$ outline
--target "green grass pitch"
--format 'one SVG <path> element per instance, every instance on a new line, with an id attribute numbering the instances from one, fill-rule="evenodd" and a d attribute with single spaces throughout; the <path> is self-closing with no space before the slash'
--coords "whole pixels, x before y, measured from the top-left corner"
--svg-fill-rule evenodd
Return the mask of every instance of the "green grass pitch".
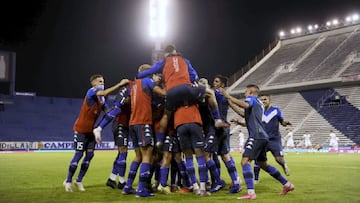
<path id="1" fill-rule="evenodd" d="M 199 197 L 192 194 L 175 194 L 167 195 L 156 193 L 154 197 L 146 198 L 137 198 L 133 195 L 122 195 L 120 190 L 106 187 L 105 183 L 111 171 L 113 160 L 117 151 L 96 151 L 87 174 L 83 181 L 86 191 L 81 193 L 74 188 L 74 193 L 66 193 L 62 184 L 67 174 L 68 165 L 74 152 L 17 153 L 0 154 L 0 202 L 8 203 L 53 202 L 65 203 L 76 202 L 166 202 L 240 202 L 235 198 L 246 193 L 246 186 L 242 182 L 242 190 L 239 194 L 227 195 L 228 187 L 208 197 Z M 317 202 L 360 202 L 360 154 L 299 153 L 290 153 L 285 157 L 291 170 L 289 180 L 295 184 L 295 191 L 289 193 L 285 196 L 280 196 L 281 185 L 266 173 L 261 170 L 260 183 L 256 185 L 257 202 L 302 202 L 306 203 Z M 242 154 L 233 153 L 239 174 L 242 179 L 242 170 L 239 162 Z M 228 184 L 229 177 L 223 164 L 222 171 L 222 176 Z M 128 158 L 128 168 L 134 154 L 130 150 Z M 279 168 L 269 153 L 269 163 Z M 137 184 L 137 177 L 134 184 Z"/>

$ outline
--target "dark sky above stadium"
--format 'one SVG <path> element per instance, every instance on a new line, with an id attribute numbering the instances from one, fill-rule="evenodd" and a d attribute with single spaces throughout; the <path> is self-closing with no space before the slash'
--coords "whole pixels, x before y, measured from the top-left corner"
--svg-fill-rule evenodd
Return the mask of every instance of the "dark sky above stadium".
<path id="1" fill-rule="evenodd" d="M 150 63 L 151 50 L 154 44 L 148 33 L 148 0 L 34 0 L 28 1 L 12 0 L 2 2 L 0 16 L 0 50 L 7 50 L 16 52 L 17 56 L 16 77 L 16 91 L 25 92 L 35 92 L 41 96 L 83 97 L 89 85 L 89 76 L 94 73 L 99 73 L 104 75 L 107 86 L 113 85 L 122 78 L 134 78 L 138 66 L 143 63 Z M 237 0 L 169 0 L 167 41 L 174 43 L 179 51 L 189 58 L 200 75 L 211 80 L 215 74 L 230 76 L 251 60 L 276 39 L 280 29 L 289 30 L 293 27 L 299 25 L 304 27 L 312 23 L 325 24 L 326 21 L 335 17 L 342 18 L 349 14 L 360 11 L 360 0 L 311 0 L 294 1 L 284 0 L 258 1 Z"/>

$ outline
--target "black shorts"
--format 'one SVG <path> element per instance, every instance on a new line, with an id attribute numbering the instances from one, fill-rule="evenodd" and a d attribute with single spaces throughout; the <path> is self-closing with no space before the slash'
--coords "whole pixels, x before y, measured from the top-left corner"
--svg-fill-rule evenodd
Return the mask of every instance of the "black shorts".
<path id="1" fill-rule="evenodd" d="M 129 134 L 133 142 L 134 149 L 135 148 L 143 147 L 147 146 L 151 146 L 154 147 L 154 137 L 153 133 L 152 126 L 148 124 L 140 124 L 138 125 L 131 125 L 129 128 Z"/>
<path id="2" fill-rule="evenodd" d="M 264 139 L 257 139 L 249 138 L 246 143 L 244 149 L 243 157 L 248 157 L 250 160 L 265 161 L 267 160 L 267 156 L 266 156 L 268 140 Z"/>
<path id="3" fill-rule="evenodd" d="M 177 129 L 177 133 L 179 138 L 181 150 L 191 149 L 200 148 L 204 148 L 204 137 L 202 128 L 199 124 L 195 123 L 188 123 L 186 124 L 180 125 Z"/>
<path id="4" fill-rule="evenodd" d="M 128 146 L 129 138 L 129 128 L 124 126 L 125 125 L 120 124 L 116 122 L 114 122 L 115 127 L 114 125 L 113 132 L 115 145 L 119 147 L 123 146 L 127 147 Z"/>
<path id="5" fill-rule="evenodd" d="M 206 88 L 204 86 L 188 85 L 179 85 L 167 91 L 165 107 L 167 111 L 175 111 L 178 107 L 186 104 L 188 105 L 190 104 L 198 101 L 205 97 Z"/>
<path id="6" fill-rule="evenodd" d="M 83 134 L 77 133 L 79 132 L 74 132 L 74 147 L 76 151 L 82 151 L 82 152 L 90 149 L 94 150 L 96 145 L 95 136 L 92 134 L 94 133 Z"/>

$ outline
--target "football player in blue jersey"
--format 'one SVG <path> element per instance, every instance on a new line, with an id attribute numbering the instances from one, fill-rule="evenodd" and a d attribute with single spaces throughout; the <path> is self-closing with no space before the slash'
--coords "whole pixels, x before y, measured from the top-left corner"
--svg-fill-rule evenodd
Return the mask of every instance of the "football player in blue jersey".
<path id="1" fill-rule="evenodd" d="M 278 107 L 272 106 L 271 99 L 270 95 L 262 95 L 261 100 L 264 105 L 265 109 L 264 113 L 263 122 L 266 131 L 269 136 L 269 142 L 267 148 L 267 150 L 271 152 L 275 159 L 277 163 L 281 165 L 286 175 L 288 176 L 290 175 L 290 171 L 288 167 L 285 162 L 282 145 L 281 139 L 281 135 L 279 129 L 279 124 L 285 127 L 292 124 L 288 121 L 284 120 L 281 110 Z M 259 180 L 260 167 L 255 160 L 254 169 L 254 180 L 256 184 Z"/>
<path id="2" fill-rule="evenodd" d="M 255 186 L 254 188 L 253 172 L 251 166 L 251 160 L 257 160 L 261 168 L 267 172 L 273 177 L 280 182 L 283 186 L 282 190 L 279 195 L 286 195 L 289 191 L 293 191 L 296 187 L 291 183 L 284 177 L 280 173 L 276 168 L 272 166 L 267 163 L 266 151 L 268 144 L 269 140 L 269 136 L 266 131 L 263 123 L 263 119 L 264 107 L 261 101 L 257 98 L 259 94 L 260 90 L 258 86 L 252 84 L 247 86 L 244 94 L 246 98 L 244 101 L 229 95 L 224 89 L 220 89 L 225 98 L 229 100 L 240 107 L 244 108 L 245 112 L 245 118 L 247 129 L 248 129 L 249 137 L 245 145 L 245 150 L 243 154 L 241 162 L 243 171 L 243 175 L 247 188 L 247 194 L 237 199 L 247 200 L 256 199 Z"/>

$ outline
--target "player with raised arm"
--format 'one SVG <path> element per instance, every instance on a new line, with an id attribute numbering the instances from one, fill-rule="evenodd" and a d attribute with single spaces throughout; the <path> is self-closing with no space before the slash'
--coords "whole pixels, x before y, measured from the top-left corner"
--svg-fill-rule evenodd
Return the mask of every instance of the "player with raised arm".
<path id="1" fill-rule="evenodd" d="M 101 135 L 102 129 L 106 127 L 116 116 L 120 114 L 122 110 L 121 108 L 124 104 L 125 100 L 128 96 L 128 88 L 126 87 L 122 87 L 116 96 L 116 99 L 113 104 L 111 108 L 103 117 L 99 123 L 99 124 L 93 131 L 94 134 L 97 139 L 101 140 Z"/>
<path id="2" fill-rule="evenodd" d="M 128 153 L 129 129 L 129 124 L 131 108 L 129 95 L 126 95 L 125 99 L 123 99 L 124 93 L 125 91 L 121 89 L 117 95 L 115 99 L 115 104 L 113 108 L 117 109 L 117 108 L 121 106 L 121 112 L 118 113 L 113 121 L 113 133 L 115 145 L 118 147 L 118 152 L 116 157 L 113 163 L 112 171 L 106 183 L 106 185 L 114 189 L 117 188 L 122 189 L 125 185 L 125 181 L 126 161 Z M 130 92 L 132 81 L 124 88 L 128 88 L 126 92 Z M 117 175 L 119 177 L 119 181 L 116 185 L 116 179 Z M 118 105 L 121 101 L 122 105 Z"/>
<path id="3" fill-rule="evenodd" d="M 222 94 L 229 100 L 240 107 L 245 109 L 245 119 L 247 128 L 249 133 L 249 137 L 247 141 L 245 146 L 245 150 L 242 156 L 241 165 L 242 163 L 243 174 L 247 188 L 247 194 L 243 196 L 238 198 L 242 200 L 251 200 L 256 199 L 255 187 L 254 186 L 253 174 L 251 166 L 251 160 L 257 160 L 261 168 L 270 174 L 274 178 L 280 182 L 283 186 L 283 188 L 279 195 L 286 195 L 290 191 L 294 190 L 294 185 L 288 181 L 285 177 L 283 177 L 277 169 L 267 163 L 266 149 L 268 144 L 269 137 L 263 125 L 263 116 L 264 108 L 262 103 L 257 97 L 260 91 L 259 86 L 251 84 L 253 85 L 248 85 L 245 91 L 245 101 L 241 100 L 229 95 L 224 89 L 221 89 Z"/>
<path id="4" fill-rule="evenodd" d="M 177 52 L 174 45 L 169 45 L 164 49 L 165 55 L 164 53 L 165 58 L 157 62 L 149 69 L 139 73 L 137 77 L 142 78 L 155 73 L 162 73 L 164 77 L 164 80 L 167 93 L 165 109 L 165 112 L 160 122 L 160 130 L 157 135 L 157 145 L 162 145 L 168 121 L 172 114 L 179 106 L 191 104 L 202 99 L 203 97 L 208 96 L 213 115 L 216 120 L 215 125 L 217 127 L 225 127 L 229 126 L 228 124 L 223 122 L 220 118 L 220 114 L 216 100 L 212 90 L 193 83 L 199 79 L 197 73 L 188 59 L 184 58 L 181 54 Z"/>
<path id="5" fill-rule="evenodd" d="M 89 167 L 91 161 L 94 156 L 94 153 L 96 141 L 100 143 L 102 139 L 97 139 L 95 142 L 95 137 L 93 133 L 93 130 L 95 123 L 99 116 L 102 110 L 106 107 L 105 96 L 114 91 L 120 87 L 127 84 L 129 80 L 125 79 L 121 80 L 118 84 L 104 90 L 104 79 L 102 75 L 96 74 L 90 77 L 91 88 L 87 92 L 82 104 L 79 115 L 73 126 L 74 134 L 74 141 L 75 153 L 69 165 L 68 174 L 66 179 L 63 184 L 66 192 L 72 192 L 72 179 L 75 172 L 78 166 L 78 164 L 85 152 L 85 156 L 82 162 L 80 171 L 76 180 L 74 183 L 79 191 L 85 191 L 82 180 L 86 173 Z"/>
<path id="6" fill-rule="evenodd" d="M 136 193 L 136 197 L 149 197 L 154 195 L 148 191 L 147 186 L 150 179 L 152 158 L 153 154 L 154 142 L 152 123 L 153 122 L 152 115 L 152 96 L 153 92 L 164 97 L 166 95 L 166 91 L 157 85 L 161 82 L 161 76 L 157 74 L 154 74 L 150 77 L 140 79 L 136 79 L 132 87 L 130 96 L 131 102 L 131 114 L 129 124 L 129 134 L 131 137 L 135 150 L 135 157 L 131 164 L 127 182 L 122 191 L 123 194 L 132 194 L 135 192 L 132 187 L 133 182 L 137 171 L 140 165 L 140 170 L 138 186 Z M 139 72 L 144 71 L 151 66 L 147 64 L 144 64 L 139 67 Z"/>

